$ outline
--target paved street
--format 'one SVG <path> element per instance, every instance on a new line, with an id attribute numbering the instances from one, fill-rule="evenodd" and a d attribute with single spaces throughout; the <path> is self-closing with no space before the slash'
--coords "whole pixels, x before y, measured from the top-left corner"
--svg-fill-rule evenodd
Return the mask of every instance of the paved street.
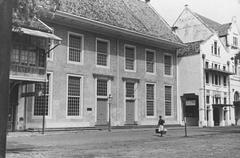
<path id="1" fill-rule="evenodd" d="M 154 134 L 154 129 L 116 129 L 111 132 L 105 131 L 79 131 L 57 132 L 49 132 L 44 135 L 37 133 L 29 133 L 9 134 L 7 148 L 7 158 L 93 158 L 97 157 L 102 158 L 106 157 L 108 158 L 112 157 L 137 158 L 139 157 L 146 158 L 209 158 L 213 157 L 220 158 L 240 158 L 240 127 L 210 128 L 196 128 L 188 128 L 188 137 L 184 137 L 184 128 L 169 128 L 167 135 L 160 137 Z"/>

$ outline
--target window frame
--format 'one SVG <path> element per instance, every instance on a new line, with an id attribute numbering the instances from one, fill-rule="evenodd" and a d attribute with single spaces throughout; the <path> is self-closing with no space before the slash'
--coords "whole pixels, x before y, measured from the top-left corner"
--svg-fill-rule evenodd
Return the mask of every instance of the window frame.
<path id="1" fill-rule="evenodd" d="M 68 31 L 67 40 L 67 64 L 71 64 L 82 65 L 84 64 L 84 35 L 82 34 Z M 70 40 L 69 42 L 70 36 L 71 35 L 73 35 L 81 37 L 82 41 L 81 39 L 81 46 L 82 50 L 81 51 L 80 62 L 74 61 L 69 60 L 69 48 Z"/>
<path id="2" fill-rule="evenodd" d="M 148 82 L 146 82 L 145 85 L 145 117 L 148 118 L 155 118 L 156 116 L 156 83 Z M 153 108 L 153 116 L 151 116 L 147 115 L 147 100 L 148 102 L 147 97 L 147 85 L 153 85 L 154 89 L 154 94 L 153 97 L 154 95 L 153 103 L 154 101 Z"/>
<path id="3" fill-rule="evenodd" d="M 67 74 L 66 77 L 66 84 L 67 82 L 66 87 L 66 112 L 65 116 L 66 114 L 66 119 L 81 119 L 83 116 L 83 81 L 84 79 L 82 75 L 71 74 Z M 77 116 L 69 116 L 68 113 L 68 88 L 69 80 L 69 76 L 74 77 L 79 77 L 80 79 L 80 100 L 79 104 L 80 103 L 79 108 L 80 112 L 79 110 L 79 115 Z"/>
<path id="4" fill-rule="evenodd" d="M 136 46 L 128 44 L 124 44 L 124 71 L 131 72 L 136 72 L 137 68 L 136 61 L 137 60 L 136 53 Z M 126 49 L 127 47 L 135 49 L 134 50 L 134 69 L 132 70 L 126 69 Z"/>
<path id="5" fill-rule="evenodd" d="M 174 114 L 173 107 L 173 86 L 168 84 L 165 84 L 164 87 L 164 114 L 165 118 L 171 118 L 175 116 L 172 114 Z M 167 87 L 171 87 L 171 115 L 166 115 L 166 102 L 165 97 L 166 99 L 165 94 L 166 94 L 165 91 L 166 93 L 165 88 Z"/>
<path id="6" fill-rule="evenodd" d="M 163 63 L 164 67 L 163 68 L 163 72 L 165 77 L 173 77 L 173 55 L 168 53 L 164 53 L 163 59 Z M 171 74 L 170 75 L 166 74 L 165 73 L 165 56 L 170 56 L 171 58 L 171 70 L 170 68 Z"/>
<path id="7" fill-rule="evenodd" d="M 52 118 L 52 101 L 53 93 L 52 95 L 53 91 L 53 72 L 49 72 L 51 71 L 47 72 L 47 74 L 50 74 L 49 82 L 49 86 L 48 86 L 49 88 L 48 93 L 49 91 L 48 98 L 48 115 L 45 115 L 45 118 L 50 119 Z M 35 105 L 34 107 L 35 103 L 35 98 L 33 99 L 32 118 L 34 119 L 38 119 L 42 118 L 42 115 L 34 115 L 34 109 Z M 33 88 L 35 92 L 35 84 L 33 87 Z"/>
<path id="8" fill-rule="evenodd" d="M 145 72 L 148 74 L 156 74 L 156 51 L 152 49 L 145 49 Z M 148 64 L 147 58 L 147 54 L 148 52 L 152 52 L 153 54 L 153 72 L 148 72 L 147 69 L 147 62 Z"/>
<path id="9" fill-rule="evenodd" d="M 110 43 L 111 45 L 110 40 L 105 39 L 101 38 L 96 38 L 95 43 L 95 63 L 96 67 L 106 68 L 110 68 Z M 97 48 L 98 45 L 97 44 L 98 41 L 107 42 L 107 48 L 108 46 L 107 51 L 107 65 L 106 66 L 102 65 L 98 65 L 97 62 L 98 53 L 102 54 L 104 53 L 98 52 L 97 51 L 98 46 Z"/>

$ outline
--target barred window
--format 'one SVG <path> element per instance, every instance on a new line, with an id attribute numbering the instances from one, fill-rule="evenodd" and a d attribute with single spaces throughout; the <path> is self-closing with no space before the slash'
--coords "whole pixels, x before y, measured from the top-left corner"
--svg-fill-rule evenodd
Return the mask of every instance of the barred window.
<path id="1" fill-rule="evenodd" d="M 152 51 L 146 51 L 146 70 L 147 72 L 154 73 L 154 52 Z"/>
<path id="2" fill-rule="evenodd" d="M 171 100 L 172 96 L 172 87 L 170 86 L 165 86 L 165 116 L 171 116 L 172 114 L 172 98 Z"/>
<path id="3" fill-rule="evenodd" d="M 164 71 L 165 75 L 172 75 L 172 57 L 169 55 L 164 55 L 164 69 L 165 67 Z"/>
<path id="4" fill-rule="evenodd" d="M 81 77 L 69 76 L 68 77 L 68 108 L 67 112 L 68 116 L 79 116 L 80 114 L 80 98 L 81 100 L 80 90 L 81 86 L 80 88 Z"/>
<path id="5" fill-rule="evenodd" d="M 128 70 L 135 70 L 135 48 L 133 47 L 125 47 L 125 69 Z"/>
<path id="6" fill-rule="evenodd" d="M 129 98 L 134 98 L 134 83 L 132 82 L 126 82 L 126 97 Z"/>
<path id="7" fill-rule="evenodd" d="M 147 84 L 146 87 L 146 112 L 147 116 L 154 116 L 154 84 Z"/>
<path id="8" fill-rule="evenodd" d="M 108 57 L 109 49 L 108 51 L 109 43 L 107 41 L 103 41 L 97 40 L 97 65 L 106 66 L 108 65 Z"/>
<path id="9" fill-rule="evenodd" d="M 39 83 L 35 84 L 35 92 L 37 93 L 41 91 L 40 95 L 39 96 L 35 96 L 34 99 L 34 116 L 42 116 L 43 114 L 44 106 L 45 104 L 45 115 L 48 116 L 49 112 L 49 99 L 50 95 L 49 91 L 50 83 L 49 81 L 51 76 L 49 75 L 51 74 L 47 74 L 46 93 L 44 97 L 44 83 Z"/>
<path id="10" fill-rule="evenodd" d="M 78 35 L 69 34 L 69 61 L 77 62 L 81 62 L 82 48 L 82 36 Z"/>
<path id="11" fill-rule="evenodd" d="M 109 81 L 105 80 L 99 79 L 97 81 L 97 96 L 107 96 L 107 82 Z"/>

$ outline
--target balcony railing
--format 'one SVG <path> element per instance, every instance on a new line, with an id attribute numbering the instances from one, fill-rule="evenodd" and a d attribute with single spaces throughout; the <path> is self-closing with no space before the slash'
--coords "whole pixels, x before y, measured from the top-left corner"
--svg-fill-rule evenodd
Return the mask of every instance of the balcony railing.
<path id="1" fill-rule="evenodd" d="M 47 70 L 43 67 L 32 66 L 28 65 L 24 65 L 15 63 L 11 63 L 10 70 L 11 71 L 18 73 L 26 73 L 33 74 L 44 75 L 46 71 Z"/>
<path id="2" fill-rule="evenodd" d="M 235 73 L 225 69 L 223 69 L 212 67 L 205 67 L 205 71 L 211 72 L 215 72 L 222 73 L 228 75 L 232 75 Z"/>

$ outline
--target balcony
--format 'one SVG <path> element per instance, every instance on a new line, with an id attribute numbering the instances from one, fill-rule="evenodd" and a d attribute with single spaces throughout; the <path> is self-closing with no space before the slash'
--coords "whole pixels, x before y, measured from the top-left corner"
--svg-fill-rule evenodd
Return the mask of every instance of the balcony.
<path id="1" fill-rule="evenodd" d="M 33 38 L 27 38 L 24 40 L 21 38 L 22 39 L 18 39 L 18 42 L 14 41 L 13 46 L 13 48 L 11 52 L 10 75 L 10 79 L 14 80 L 35 81 L 40 82 L 45 80 L 46 70 L 46 56 L 45 49 L 36 44 L 34 45 L 30 42 L 34 42 L 35 41 L 31 39 Z M 25 43 L 21 42 L 24 41 Z M 40 41 L 39 39 L 38 42 Z M 44 42 L 39 42 L 42 43 Z"/>
<path id="2" fill-rule="evenodd" d="M 206 72 L 212 72 L 219 73 L 227 75 L 232 75 L 235 73 L 230 71 L 229 71 L 225 69 L 218 68 L 212 67 L 206 67 L 204 68 Z"/>

